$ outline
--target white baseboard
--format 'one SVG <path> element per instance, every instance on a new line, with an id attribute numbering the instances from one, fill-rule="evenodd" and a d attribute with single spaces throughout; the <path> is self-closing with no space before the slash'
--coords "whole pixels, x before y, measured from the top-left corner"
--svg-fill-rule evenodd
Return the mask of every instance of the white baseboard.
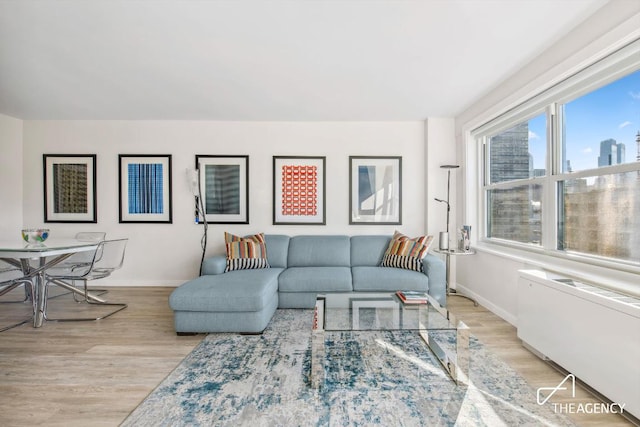
<path id="1" fill-rule="evenodd" d="M 160 282 L 153 280 L 118 280 L 100 279 L 102 280 L 91 283 L 90 281 L 89 286 L 94 287 L 177 287 L 192 279 L 176 280 L 169 280 Z"/>
<path id="2" fill-rule="evenodd" d="M 467 288 L 461 285 L 457 284 L 456 289 L 462 294 L 467 295 L 471 297 L 484 307 L 501 318 L 509 323 L 515 327 L 517 327 L 517 315 L 508 312 L 490 301 L 471 291 Z"/>

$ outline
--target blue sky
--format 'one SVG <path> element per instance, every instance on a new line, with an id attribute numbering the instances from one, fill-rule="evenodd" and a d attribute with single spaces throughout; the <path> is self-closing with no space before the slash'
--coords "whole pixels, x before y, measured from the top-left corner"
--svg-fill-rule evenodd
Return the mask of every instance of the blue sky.
<path id="1" fill-rule="evenodd" d="M 601 141 L 612 138 L 626 146 L 626 163 L 636 161 L 637 149 L 635 140 L 636 134 L 640 129 L 640 70 L 595 91 L 591 92 L 565 104 L 565 119 L 566 153 L 574 171 L 593 168 L 597 168 Z M 546 118 L 542 115 L 529 120 L 529 149 L 534 159 L 534 168 L 540 169 L 544 167 L 544 156 L 546 140 Z"/>

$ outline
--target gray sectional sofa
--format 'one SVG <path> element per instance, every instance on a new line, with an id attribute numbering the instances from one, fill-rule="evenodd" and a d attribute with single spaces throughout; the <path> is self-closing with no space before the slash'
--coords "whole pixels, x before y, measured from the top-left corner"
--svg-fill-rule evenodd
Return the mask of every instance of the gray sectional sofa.
<path id="1" fill-rule="evenodd" d="M 201 276 L 178 287 L 171 294 L 169 304 L 174 311 L 175 329 L 178 334 L 217 332 L 259 333 L 265 329 L 277 308 L 314 308 L 317 294 L 337 292 L 375 292 L 405 290 L 415 290 L 426 291 L 442 305 L 446 304 L 446 282 L 445 263 L 439 258 L 430 254 L 424 258 L 424 272 L 379 266 L 392 236 L 369 235 L 355 236 L 338 235 L 330 236 L 305 236 L 265 235 L 269 268 L 225 272 L 226 257 L 222 255 L 205 259 Z"/>

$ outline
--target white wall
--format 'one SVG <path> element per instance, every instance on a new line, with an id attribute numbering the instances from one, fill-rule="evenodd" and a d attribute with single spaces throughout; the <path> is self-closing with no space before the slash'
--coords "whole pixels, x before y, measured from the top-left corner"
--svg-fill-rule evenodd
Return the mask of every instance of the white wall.
<path id="1" fill-rule="evenodd" d="M 21 120 L 0 114 L 0 182 L 3 182 L 0 186 L 0 240 L 19 238 L 22 225 L 22 195 L 23 171 L 22 167 L 23 153 L 22 135 L 23 124 Z"/>
<path id="2" fill-rule="evenodd" d="M 451 148 L 455 146 L 454 120 L 450 118 L 430 118 L 426 121 L 425 130 L 427 142 L 425 163 L 429 174 L 427 180 L 427 216 L 426 220 L 427 228 L 437 238 L 437 233 L 446 230 L 446 205 L 435 201 L 434 198 L 447 199 L 447 171 L 439 167 L 445 164 L 456 164 L 456 152 Z M 457 179 L 460 169 L 452 170 L 451 179 L 451 203 L 450 234 L 456 230 L 455 215 L 457 208 L 456 202 L 454 197 Z"/>
<path id="3" fill-rule="evenodd" d="M 458 201 L 465 208 L 458 211 L 458 221 L 475 225 L 477 230 L 479 225 L 477 212 L 480 196 L 477 190 L 479 179 L 476 146 L 468 135 L 473 129 L 598 60 L 640 36 L 640 2 L 613 0 L 577 28 L 501 85 L 489 93 L 456 118 L 456 134 L 458 161 L 465 165 L 465 173 L 459 181 L 457 192 Z M 515 255 L 513 250 L 487 249 L 474 242 L 479 250 L 478 255 L 459 260 L 457 267 L 457 278 L 458 288 L 474 297 L 497 314 L 513 323 L 517 317 L 517 270 L 528 267 L 529 262 L 539 267 L 549 261 L 530 258 L 526 252 Z M 633 286 L 637 287 L 637 275 L 601 270 L 588 273 L 602 281 L 611 281 L 615 272 L 619 277 L 611 286 L 627 289 Z M 568 275 L 584 272 L 589 266 L 564 263 L 556 268 L 565 269 Z"/>
<path id="4" fill-rule="evenodd" d="M 422 234 L 425 230 L 425 141 L 425 122 L 231 122 L 191 121 L 24 121 L 24 224 L 32 226 L 43 226 L 42 154 L 97 154 L 98 224 L 47 224 L 54 236 L 71 236 L 82 230 L 105 230 L 110 237 L 130 237 L 125 266 L 107 283 L 114 285 L 176 285 L 196 276 L 200 257 L 200 240 L 202 227 L 193 224 L 193 200 L 186 183 L 185 168 L 193 168 L 196 154 L 250 155 L 250 225 L 210 225 L 208 254 L 223 252 L 222 237 L 225 230 L 239 235 L 260 232 L 295 235 L 302 234 L 391 234 L 396 228 L 410 235 Z M 326 155 L 327 177 L 327 226 L 272 226 L 272 155 Z M 403 224 L 399 226 L 350 226 L 348 211 L 348 175 L 350 155 L 401 155 L 403 159 Z M 173 224 L 118 224 L 118 154 L 173 154 Z M 454 150 L 452 121 L 432 124 L 433 132 L 449 133 L 447 150 Z"/>

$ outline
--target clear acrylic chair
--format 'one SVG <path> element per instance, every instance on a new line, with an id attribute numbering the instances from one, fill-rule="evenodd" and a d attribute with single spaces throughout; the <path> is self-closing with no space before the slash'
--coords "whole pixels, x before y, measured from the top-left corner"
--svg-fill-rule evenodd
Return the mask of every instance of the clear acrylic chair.
<path id="1" fill-rule="evenodd" d="M 76 240 L 91 242 L 100 242 L 106 240 L 106 232 L 78 232 L 75 236 Z M 105 294 L 109 291 L 105 289 L 92 289 L 92 294 L 100 296 Z M 100 250 L 96 255 L 96 261 L 99 261 L 102 255 L 101 252 L 101 247 Z M 75 302 L 82 302 L 77 299 L 77 295 L 74 291 L 73 295 Z M 92 257 L 91 253 L 82 253 L 87 257 Z"/>
<path id="2" fill-rule="evenodd" d="M 94 241 L 98 242 L 102 241 L 106 239 L 106 232 L 78 232 L 75 236 L 76 241 L 77 240 L 86 241 Z"/>
<path id="3" fill-rule="evenodd" d="M 94 255 L 100 258 L 101 254 L 99 253 L 95 254 L 92 252 L 82 252 L 75 255 L 70 259 L 68 259 L 58 264 L 58 268 L 72 268 L 74 264 L 83 264 L 94 261 L 93 260 Z M 78 232 L 75 236 L 76 240 L 87 242 L 95 242 L 97 243 L 106 239 L 106 232 Z M 48 299 L 57 298 L 71 293 L 76 302 L 84 302 L 84 299 L 80 300 L 78 298 L 78 293 L 67 290 L 64 292 L 53 295 L 48 295 Z M 98 296 L 106 294 L 109 291 L 105 289 L 92 289 L 92 294 Z"/>
<path id="4" fill-rule="evenodd" d="M 36 308 L 34 294 L 34 286 L 29 277 L 25 277 L 20 269 L 0 260 L 0 296 L 4 295 L 21 286 L 24 286 L 24 298 L 18 300 L 4 301 L 0 301 L 2 304 L 13 303 L 23 304 L 29 301 L 31 313 L 29 317 L 9 326 L 0 326 L 0 332 L 2 332 L 32 321 L 34 317 Z"/>
<path id="5" fill-rule="evenodd" d="M 88 288 L 88 282 L 108 277 L 112 272 L 122 267 L 124 261 L 125 251 L 128 239 L 118 239 L 100 241 L 96 250 L 91 252 L 91 260 L 87 263 L 87 255 L 81 253 L 75 254 L 68 258 L 65 266 L 61 267 L 57 266 L 48 270 L 46 276 L 44 318 L 49 321 L 84 321 L 104 319 L 126 308 L 128 304 L 120 303 L 111 303 L 102 299 Z M 118 308 L 98 317 L 53 318 L 47 315 L 47 294 L 50 285 L 54 285 L 64 288 L 82 296 L 82 302 L 90 305 L 109 306 Z M 78 281 L 83 282 L 82 288 L 75 287 Z"/>

